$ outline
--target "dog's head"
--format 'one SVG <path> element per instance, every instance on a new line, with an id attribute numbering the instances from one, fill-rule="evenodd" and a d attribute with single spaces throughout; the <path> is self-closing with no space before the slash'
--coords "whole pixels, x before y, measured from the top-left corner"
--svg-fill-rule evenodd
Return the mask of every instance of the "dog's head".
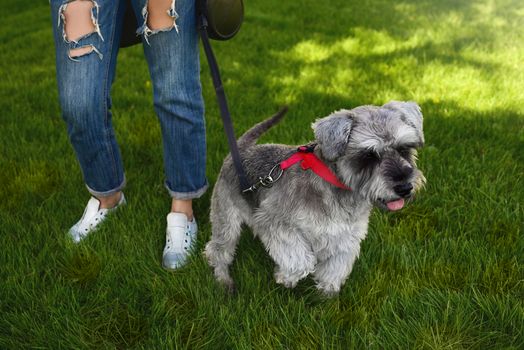
<path id="1" fill-rule="evenodd" d="M 416 149 L 422 147 L 424 143 L 423 128 L 423 118 L 420 108 L 416 103 L 392 101 L 380 107 L 372 106 L 364 106 L 349 110 L 340 110 L 324 118 L 318 120 L 312 125 L 322 158 L 335 166 L 337 175 L 340 180 L 374 204 L 382 208 L 393 211 L 401 209 L 404 205 L 406 199 L 410 198 L 425 183 L 425 179 L 421 171 L 416 167 L 417 153 Z"/>

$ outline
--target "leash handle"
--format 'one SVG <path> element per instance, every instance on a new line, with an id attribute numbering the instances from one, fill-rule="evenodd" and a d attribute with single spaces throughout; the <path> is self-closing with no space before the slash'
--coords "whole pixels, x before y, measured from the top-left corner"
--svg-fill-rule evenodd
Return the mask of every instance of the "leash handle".
<path id="1" fill-rule="evenodd" d="M 239 180 L 241 189 L 243 193 L 249 192 L 251 185 L 250 185 L 244 168 L 242 162 L 235 135 L 224 89 L 223 88 L 218 65 L 210 44 L 207 29 L 207 20 L 204 14 L 201 11 L 198 16 L 199 20 L 199 30 L 207 60 L 210 68 L 213 83 L 215 90 L 222 120 L 232 158 Z"/>

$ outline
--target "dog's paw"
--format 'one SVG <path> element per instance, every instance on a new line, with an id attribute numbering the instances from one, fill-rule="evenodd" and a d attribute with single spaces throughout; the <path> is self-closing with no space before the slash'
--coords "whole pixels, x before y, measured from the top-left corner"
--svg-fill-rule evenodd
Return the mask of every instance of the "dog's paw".
<path id="1" fill-rule="evenodd" d="M 231 278 L 217 278 L 218 283 L 221 285 L 228 294 L 232 295 L 236 294 L 236 286 L 234 282 Z"/>
<path id="2" fill-rule="evenodd" d="M 235 284 L 232 280 L 230 283 L 224 284 L 225 289 L 227 293 L 231 296 L 235 296 L 237 293 L 237 289 Z"/>
<path id="3" fill-rule="evenodd" d="M 276 280 L 277 284 L 279 284 L 285 287 L 290 289 L 294 288 L 297 284 L 299 282 L 293 282 L 280 280 Z"/>
<path id="4" fill-rule="evenodd" d="M 287 288 L 294 288 L 297 284 L 299 280 L 300 279 L 295 278 L 291 279 L 286 275 L 280 272 L 276 272 L 278 273 L 275 273 L 275 277 L 276 283 L 282 285 Z"/>
<path id="5" fill-rule="evenodd" d="M 339 295 L 339 291 L 332 291 L 318 290 L 320 291 L 322 296 L 326 298 L 334 298 L 338 296 Z"/>
<path id="6" fill-rule="evenodd" d="M 332 298 L 338 296 L 338 295 L 340 291 L 340 287 L 330 283 L 325 283 L 319 282 L 316 286 L 320 293 L 324 296 L 328 298 Z"/>

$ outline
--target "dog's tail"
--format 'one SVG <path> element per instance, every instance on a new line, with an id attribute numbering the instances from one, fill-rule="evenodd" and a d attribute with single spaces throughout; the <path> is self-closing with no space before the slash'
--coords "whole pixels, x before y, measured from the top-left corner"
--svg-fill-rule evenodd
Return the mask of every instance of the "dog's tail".
<path id="1" fill-rule="evenodd" d="M 284 106 L 275 114 L 269 118 L 257 124 L 243 134 L 238 140 L 239 148 L 247 148 L 255 144 L 259 137 L 282 119 L 286 113 L 289 107 Z"/>

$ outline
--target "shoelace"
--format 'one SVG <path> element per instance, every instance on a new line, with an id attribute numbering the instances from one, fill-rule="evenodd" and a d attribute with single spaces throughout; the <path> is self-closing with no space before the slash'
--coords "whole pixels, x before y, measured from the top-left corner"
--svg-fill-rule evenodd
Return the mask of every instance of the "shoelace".
<path id="1" fill-rule="evenodd" d="M 84 236 L 88 234 L 92 228 L 98 224 L 99 222 L 103 221 L 109 211 L 110 210 L 104 209 L 99 209 L 97 213 L 91 218 L 87 219 L 83 218 L 77 230 L 81 236 Z"/>
<path id="2" fill-rule="evenodd" d="M 183 229 L 184 227 L 180 226 L 173 226 L 174 230 L 170 230 L 166 234 L 166 240 L 167 244 L 166 246 L 166 250 L 171 251 L 177 252 L 176 250 L 177 246 L 182 247 L 186 252 L 191 246 L 193 237 L 190 233 L 190 226 L 188 223 L 185 227 L 184 234 L 180 236 L 180 235 L 176 234 L 179 232 L 175 229 Z"/>

